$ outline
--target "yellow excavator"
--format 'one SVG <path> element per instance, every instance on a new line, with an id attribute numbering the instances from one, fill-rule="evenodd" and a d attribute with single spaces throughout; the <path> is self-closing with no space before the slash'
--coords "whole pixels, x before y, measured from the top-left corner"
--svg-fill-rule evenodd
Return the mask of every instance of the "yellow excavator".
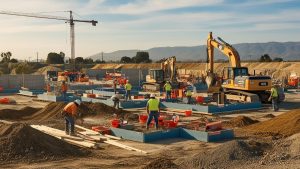
<path id="1" fill-rule="evenodd" d="M 169 81 L 173 84 L 177 82 L 176 77 L 176 70 L 175 66 L 176 62 L 176 58 L 177 57 L 173 56 L 166 59 L 163 59 L 159 62 L 161 62 L 161 68 L 159 69 L 150 69 L 149 71 L 149 75 L 146 76 L 146 82 L 143 83 L 143 90 L 146 91 L 159 91 L 164 83 L 167 81 Z"/>
<path id="2" fill-rule="evenodd" d="M 236 49 L 231 45 L 225 42 L 225 41 L 218 37 L 217 40 L 213 38 L 212 32 L 210 32 L 208 36 L 207 43 L 207 75 L 206 80 L 208 87 L 213 86 L 216 74 L 214 72 L 214 48 L 219 49 L 222 53 L 228 57 L 231 67 L 224 67 L 222 74 L 222 84 L 221 86 L 226 95 L 226 99 L 233 100 L 244 102 L 257 102 L 255 101 L 267 102 L 270 94 L 268 91 L 271 89 L 272 82 L 270 76 L 250 75 L 247 67 L 241 67 L 240 56 Z"/>

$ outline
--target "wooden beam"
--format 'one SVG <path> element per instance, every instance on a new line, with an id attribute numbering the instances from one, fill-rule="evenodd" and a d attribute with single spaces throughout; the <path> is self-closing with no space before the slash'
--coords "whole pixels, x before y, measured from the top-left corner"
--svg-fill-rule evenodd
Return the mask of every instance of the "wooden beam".
<path id="1" fill-rule="evenodd" d="M 104 143 L 110 144 L 118 147 L 126 149 L 132 151 L 136 151 L 142 153 L 147 154 L 148 152 L 138 149 L 125 145 L 117 142 L 113 140 L 106 140 L 108 141 L 104 141 Z"/>
<path id="2" fill-rule="evenodd" d="M 110 138 L 110 139 L 121 140 L 122 138 L 110 135 L 106 134 L 103 136 Z"/>
<path id="3" fill-rule="evenodd" d="M 3 120 L 0 120 L 1 123 L 10 124 L 16 123 L 15 122 Z"/>

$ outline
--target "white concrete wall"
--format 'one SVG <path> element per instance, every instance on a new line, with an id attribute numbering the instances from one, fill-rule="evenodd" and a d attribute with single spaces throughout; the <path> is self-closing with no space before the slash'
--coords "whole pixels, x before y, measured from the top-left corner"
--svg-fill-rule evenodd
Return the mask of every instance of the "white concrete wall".
<path id="1" fill-rule="evenodd" d="M 45 79 L 44 75 L 35 75 L 25 74 L 23 75 L 1 75 L 0 78 L 0 86 L 4 88 L 5 89 L 20 89 L 21 87 L 25 87 L 31 89 L 44 89 L 45 87 Z"/>

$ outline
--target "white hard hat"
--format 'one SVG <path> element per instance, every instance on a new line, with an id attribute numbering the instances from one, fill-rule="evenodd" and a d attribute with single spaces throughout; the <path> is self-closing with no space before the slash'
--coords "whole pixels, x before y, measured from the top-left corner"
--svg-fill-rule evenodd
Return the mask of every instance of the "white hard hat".
<path id="1" fill-rule="evenodd" d="M 155 95 L 156 94 L 152 93 L 151 92 L 150 97 L 155 97 Z"/>
<path id="2" fill-rule="evenodd" d="M 78 99 L 77 98 L 74 102 L 79 106 L 81 103 L 82 102 Z"/>

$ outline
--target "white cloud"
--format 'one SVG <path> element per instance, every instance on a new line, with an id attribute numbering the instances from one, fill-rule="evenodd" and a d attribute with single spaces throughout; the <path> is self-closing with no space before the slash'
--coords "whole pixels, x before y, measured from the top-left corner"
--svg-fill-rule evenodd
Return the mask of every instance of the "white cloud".
<path id="1" fill-rule="evenodd" d="M 219 4 L 224 1 L 222 0 L 137 0 L 137 1 L 124 5 L 110 9 L 109 12 L 127 14 L 138 14 L 152 12 L 173 9 L 185 7 L 201 6 L 214 5 Z"/>

